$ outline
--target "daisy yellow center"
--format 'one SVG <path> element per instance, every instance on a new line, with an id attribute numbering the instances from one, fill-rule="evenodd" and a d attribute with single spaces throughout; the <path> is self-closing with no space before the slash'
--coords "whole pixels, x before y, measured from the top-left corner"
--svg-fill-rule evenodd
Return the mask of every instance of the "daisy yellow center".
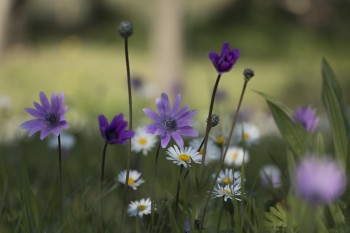
<path id="1" fill-rule="evenodd" d="M 134 179 L 129 177 L 128 180 L 128 185 L 130 185 L 130 186 L 135 184 L 135 180 Z"/>
<path id="2" fill-rule="evenodd" d="M 231 155 L 231 159 L 234 160 L 236 160 L 238 156 L 238 153 L 237 152 L 233 152 Z"/>
<path id="3" fill-rule="evenodd" d="M 231 191 L 227 189 L 224 189 L 223 192 L 225 195 L 231 195 Z"/>
<path id="4" fill-rule="evenodd" d="M 144 211 L 146 208 L 146 206 L 144 205 L 138 205 L 137 208 L 138 211 Z"/>
<path id="5" fill-rule="evenodd" d="M 230 178 L 226 177 L 223 179 L 223 183 L 226 184 L 226 185 L 231 183 L 231 182 Z"/>
<path id="6" fill-rule="evenodd" d="M 219 136 L 217 139 L 217 143 L 220 145 L 222 145 L 224 142 L 225 138 L 223 136 Z"/>
<path id="7" fill-rule="evenodd" d="M 244 140 L 248 140 L 250 137 L 250 135 L 248 133 L 244 132 L 243 134 L 243 138 Z"/>
<path id="8" fill-rule="evenodd" d="M 190 157 L 189 155 L 185 154 L 180 154 L 178 157 L 178 159 L 185 162 L 189 162 L 191 158 Z"/>
<path id="9" fill-rule="evenodd" d="M 199 153 L 201 154 L 199 155 L 203 155 L 204 151 L 204 149 L 200 149 Z"/>
<path id="10" fill-rule="evenodd" d="M 144 138 L 140 138 L 138 142 L 140 143 L 138 144 L 145 145 L 147 142 L 148 141 Z"/>

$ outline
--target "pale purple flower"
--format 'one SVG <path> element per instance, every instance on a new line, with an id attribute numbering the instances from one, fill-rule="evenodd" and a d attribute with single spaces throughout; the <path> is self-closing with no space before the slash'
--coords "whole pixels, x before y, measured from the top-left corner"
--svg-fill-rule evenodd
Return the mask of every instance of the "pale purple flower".
<path id="1" fill-rule="evenodd" d="M 40 92 L 39 97 L 40 97 L 41 105 L 36 102 L 34 102 L 35 109 L 31 108 L 27 108 L 24 110 L 37 119 L 30 120 L 23 123 L 20 127 L 21 128 L 29 131 L 29 136 L 32 136 L 35 132 L 41 131 L 40 138 L 43 139 L 52 133 L 58 136 L 62 129 L 68 128 L 68 124 L 65 119 L 64 115 L 68 108 L 64 104 L 64 96 L 63 92 L 58 95 L 54 92 L 52 93 L 51 98 L 51 105 L 48 99 L 44 92 Z"/>
<path id="2" fill-rule="evenodd" d="M 304 106 L 296 109 L 295 108 L 294 114 L 296 118 L 304 127 L 306 131 L 310 132 L 314 132 L 318 126 L 319 124 L 319 118 L 317 117 L 315 109 L 314 109 L 309 106 Z"/>
<path id="3" fill-rule="evenodd" d="M 293 181 L 296 194 L 301 198 L 304 199 L 310 203 L 315 205 L 326 204 L 331 202 L 335 200 L 342 195 L 345 189 L 346 183 L 345 173 L 342 167 L 335 161 L 328 157 L 317 157 L 313 155 L 308 155 L 303 159 L 297 167 L 295 172 Z"/>
<path id="4" fill-rule="evenodd" d="M 101 134 L 104 139 L 105 142 L 111 144 L 125 144 L 128 140 L 134 136 L 134 131 L 130 130 L 126 130 L 128 124 L 127 122 L 123 120 L 124 115 L 122 114 L 118 114 L 120 115 L 114 117 L 110 124 L 109 125 L 108 121 L 104 115 L 99 115 L 98 119 L 99 123 L 100 129 Z"/>
<path id="5" fill-rule="evenodd" d="M 167 94 L 161 93 L 161 98 L 157 98 L 156 103 L 159 114 L 147 108 L 143 109 L 144 113 L 150 117 L 155 122 L 150 124 L 144 128 L 145 132 L 157 135 L 161 135 L 161 145 L 164 149 L 167 146 L 171 138 L 172 137 L 178 145 L 178 146 L 183 148 L 184 142 L 181 136 L 189 136 L 194 137 L 198 136 L 198 131 L 191 126 L 194 122 L 191 118 L 196 114 L 195 110 L 188 111 L 189 106 L 187 104 L 184 108 L 180 108 L 181 102 L 181 96 L 179 93 L 176 97 L 173 107 L 171 109 L 169 100 Z"/>
<path id="6" fill-rule="evenodd" d="M 222 51 L 220 55 L 216 52 L 209 52 L 209 54 L 208 55 L 214 66 L 219 74 L 230 71 L 234 65 L 237 61 L 240 55 L 240 51 L 239 49 L 235 49 L 231 50 L 230 47 L 229 43 L 225 42 L 222 47 Z"/>

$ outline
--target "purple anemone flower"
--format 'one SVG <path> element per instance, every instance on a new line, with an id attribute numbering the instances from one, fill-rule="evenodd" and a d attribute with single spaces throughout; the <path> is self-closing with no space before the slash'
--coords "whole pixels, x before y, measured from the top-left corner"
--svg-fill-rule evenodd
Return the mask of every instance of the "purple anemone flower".
<path id="1" fill-rule="evenodd" d="M 124 115 L 122 114 L 118 114 L 120 115 L 114 117 L 110 124 L 109 125 L 108 121 L 104 115 L 99 115 L 98 119 L 99 123 L 100 129 L 101 134 L 104 139 L 105 142 L 111 144 L 124 144 L 126 143 L 128 139 L 132 138 L 134 135 L 134 131 L 130 130 L 126 130 L 128 124 L 127 122 L 123 120 Z"/>
<path id="2" fill-rule="evenodd" d="M 31 108 L 25 108 L 25 111 L 37 119 L 30 120 L 23 123 L 20 127 L 21 128 L 29 131 L 29 136 L 32 136 L 35 132 L 41 131 L 40 138 L 43 139 L 51 133 L 55 134 L 57 136 L 59 135 L 62 129 L 68 128 L 68 124 L 64 117 L 65 112 L 67 111 L 67 107 L 64 104 L 64 96 L 63 92 L 58 95 L 54 92 L 52 93 L 51 98 L 51 105 L 48 99 L 44 92 L 40 92 L 39 97 L 40 97 L 41 105 L 36 102 L 34 102 L 35 109 Z"/>
<path id="3" fill-rule="evenodd" d="M 318 126 L 319 122 L 319 118 L 317 117 L 315 109 L 312 108 L 308 106 L 304 106 L 296 109 L 295 108 L 294 114 L 297 120 L 302 123 L 306 131 L 310 132 L 314 132 Z"/>
<path id="4" fill-rule="evenodd" d="M 209 52 L 209 54 L 208 55 L 214 66 L 219 74 L 230 71 L 231 69 L 237 61 L 240 55 L 240 50 L 236 48 L 237 49 L 230 50 L 230 46 L 227 42 L 223 44 L 222 49 L 221 55 L 215 52 Z"/>
<path id="5" fill-rule="evenodd" d="M 342 195 L 345 189 L 346 183 L 345 173 L 341 166 L 335 161 L 328 157 L 322 157 L 324 158 L 309 155 L 302 160 L 299 165 L 296 169 L 294 179 L 294 184 L 296 193 L 300 198 L 304 199 L 310 203 L 316 205 L 326 204 L 333 201 Z"/>
<path id="6" fill-rule="evenodd" d="M 194 137 L 198 136 L 198 131 L 191 126 L 194 122 L 191 118 L 196 114 L 195 110 L 188 111 L 188 105 L 180 109 L 181 101 L 181 96 L 182 95 L 178 94 L 174 103 L 173 108 L 171 108 L 167 94 L 162 93 L 160 98 L 156 98 L 156 103 L 159 114 L 147 108 L 143 109 L 144 113 L 150 117 L 155 123 L 150 124 L 144 128 L 145 132 L 150 134 L 161 135 L 161 145 L 164 149 L 167 146 L 172 136 L 175 141 L 179 147 L 183 147 L 184 142 L 181 135 Z"/>

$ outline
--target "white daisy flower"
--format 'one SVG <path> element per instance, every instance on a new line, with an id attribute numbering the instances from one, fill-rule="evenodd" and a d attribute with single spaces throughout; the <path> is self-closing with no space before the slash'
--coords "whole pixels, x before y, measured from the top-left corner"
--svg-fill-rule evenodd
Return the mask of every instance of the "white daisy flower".
<path id="1" fill-rule="evenodd" d="M 282 184 L 281 179 L 281 172 L 279 168 L 277 166 L 269 164 L 270 165 L 266 165 L 260 169 L 259 174 L 260 179 L 262 186 L 267 187 L 280 188 Z"/>
<path id="2" fill-rule="evenodd" d="M 223 186 L 227 185 L 231 185 L 235 183 L 240 183 L 241 181 L 241 174 L 239 171 L 233 172 L 233 170 L 231 169 L 226 168 L 226 169 L 220 171 L 219 175 L 217 179 L 217 183 Z M 213 174 L 214 179 L 215 178 L 215 174 Z"/>
<path id="3" fill-rule="evenodd" d="M 236 140 L 240 141 L 244 140 L 247 145 L 258 143 L 260 136 L 260 132 L 258 128 L 254 125 L 246 122 L 245 122 L 238 124 L 235 128 L 234 132 L 234 136 Z"/>
<path id="4" fill-rule="evenodd" d="M 207 145 L 207 149 L 205 159 L 205 163 L 206 165 L 210 163 L 215 161 L 219 161 L 221 156 L 221 150 L 209 137 Z M 202 142 L 203 138 L 197 138 L 190 141 L 189 145 L 197 151 Z M 199 153 L 202 155 L 203 153 L 203 147 L 205 146 L 202 146 L 202 148 Z"/>
<path id="5" fill-rule="evenodd" d="M 129 216 L 138 216 L 142 218 L 144 214 L 145 215 L 149 215 L 151 212 L 151 201 L 148 197 L 147 199 L 142 199 L 139 201 L 133 201 L 129 204 L 128 208 L 128 212 Z"/>
<path id="6" fill-rule="evenodd" d="M 224 161 L 225 165 L 230 166 L 234 165 L 235 166 L 241 166 L 243 162 L 243 160 L 246 164 L 249 160 L 249 156 L 248 152 L 243 150 L 243 148 L 237 147 L 230 147 L 228 150 Z"/>
<path id="7" fill-rule="evenodd" d="M 141 173 L 135 170 L 130 170 L 129 175 L 128 182 L 128 186 L 129 186 L 135 190 L 143 183 L 145 182 L 141 177 Z M 126 179 L 126 175 L 127 171 L 125 170 L 123 171 L 121 171 L 118 176 L 118 181 L 123 184 L 125 184 Z"/>
<path id="8" fill-rule="evenodd" d="M 224 197 L 224 201 L 227 201 L 227 199 L 231 199 L 235 198 L 236 200 L 241 201 L 241 197 L 240 199 L 241 193 L 241 184 L 239 183 L 237 183 L 233 185 L 228 185 L 222 186 L 219 184 L 215 187 L 212 194 L 212 198 Z"/>
<path id="9" fill-rule="evenodd" d="M 175 145 L 172 147 L 168 148 L 167 152 L 168 156 L 167 159 L 170 160 L 171 160 L 178 165 L 183 165 L 185 168 L 190 167 L 191 161 L 198 164 L 201 163 L 202 156 L 194 149 L 190 147 L 180 148 Z"/>
<path id="10" fill-rule="evenodd" d="M 131 139 L 132 151 L 134 151 L 138 153 L 141 152 L 145 155 L 153 148 L 157 140 L 155 135 L 146 133 L 142 128 L 137 128 L 139 129 L 136 129 L 134 137 Z"/>

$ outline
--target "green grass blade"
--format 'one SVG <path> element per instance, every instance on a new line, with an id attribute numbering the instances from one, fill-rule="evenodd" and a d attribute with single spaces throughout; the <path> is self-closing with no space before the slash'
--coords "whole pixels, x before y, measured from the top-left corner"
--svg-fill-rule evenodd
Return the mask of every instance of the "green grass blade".
<path id="1" fill-rule="evenodd" d="M 330 66 L 324 58 L 322 61 L 322 74 L 323 78 L 322 89 L 322 98 L 323 104 L 327 113 L 328 118 L 330 126 L 332 130 L 332 135 L 334 146 L 335 157 L 345 164 L 346 160 L 347 149 L 348 137 L 347 137 L 349 129 L 348 122 L 345 113 L 344 102 L 343 104 L 342 98 L 341 89 Z"/>
<path id="2" fill-rule="evenodd" d="M 279 102 L 274 98 L 266 94 L 260 92 L 256 92 L 264 97 L 269 107 L 279 131 L 289 147 L 296 155 L 300 155 L 304 154 L 307 150 L 307 140 L 304 139 L 307 134 L 300 124 L 296 124 L 293 120 L 293 116 L 290 110 Z"/>

